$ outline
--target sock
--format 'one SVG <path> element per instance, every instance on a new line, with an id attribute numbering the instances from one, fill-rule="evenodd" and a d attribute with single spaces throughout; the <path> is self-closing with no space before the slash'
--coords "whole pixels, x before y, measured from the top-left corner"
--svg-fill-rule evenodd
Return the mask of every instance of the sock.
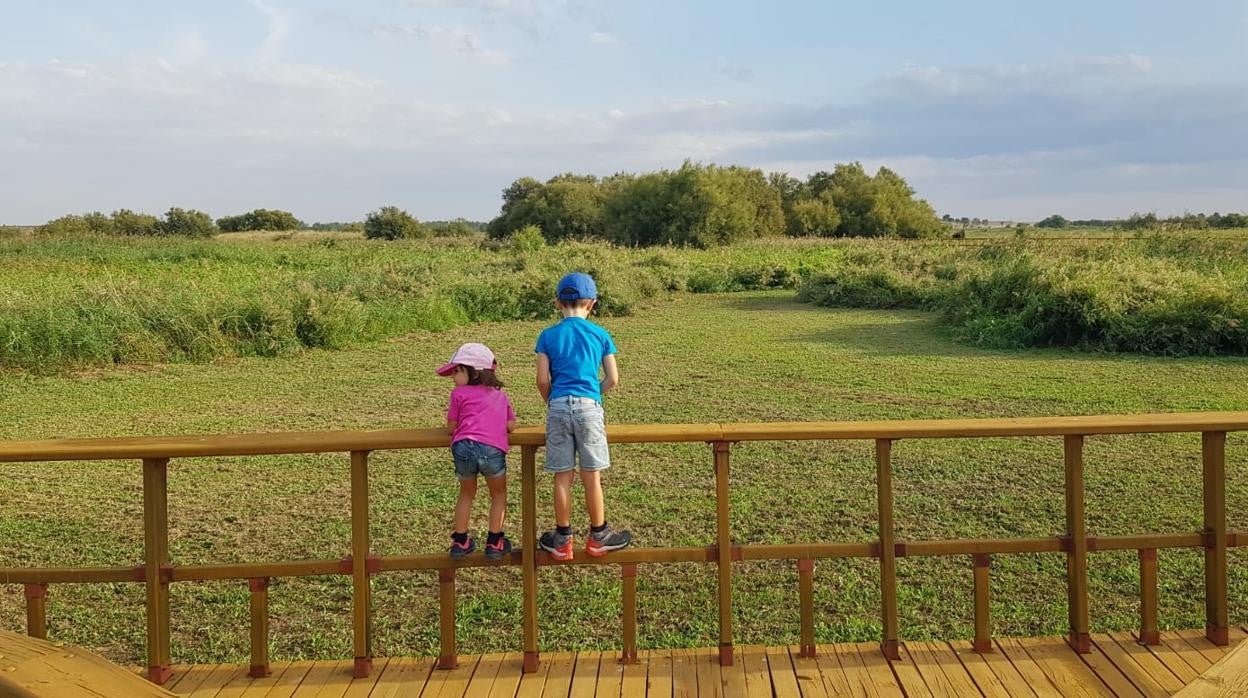
<path id="1" fill-rule="evenodd" d="M 468 539 L 468 534 L 465 530 L 465 532 L 453 532 L 451 537 L 454 542 L 460 544 L 465 544 Z"/>
<path id="2" fill-rule="evenodd" d="M 608 525 L 605 519 L 602 524 L 598 526 L 591 526 L 591 532 L 596 534 L 601 533 L 607 529 Z"/>
<path id="3" fill-rule="evenodd" d="M 487 545 L 495 545 L 503 538 L 504 534 L 502 531 L 495 532 L 493 531 L 488 532 Z"/>
<path id="4" fill-rule="evenodd" d="M 557 533 L 561 535 L 568 536 L 573 535 L 573 530 L 570 525 L 564 526 L 557 525 L 556 528 Z"/>

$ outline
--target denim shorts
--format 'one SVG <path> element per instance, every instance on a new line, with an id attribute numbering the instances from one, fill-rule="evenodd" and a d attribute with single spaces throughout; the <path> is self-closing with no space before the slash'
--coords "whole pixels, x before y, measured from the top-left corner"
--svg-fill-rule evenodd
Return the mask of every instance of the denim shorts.
<path id="1" fill-rule="evenodd" d="M 463 439 L 452 444 L 451 448 L 457 476 L 460 480 L 474 480 L 478 474 L 488 479 L 506 475 L 505 452 L 493 446 L 468 439 Z"/>
<path id="2" fill-rule="evenodd" d="M 569 472 L 575 468 L 579 456 L 579 466 L 582 471 L 601 471 L 611 466 L 605 428 L 605 417 L 603 408 L 600 402 L 590 398 L 562 396 L 549 400 L 546 429 L 546 454 L 544 470 L 549 473 Z"/>

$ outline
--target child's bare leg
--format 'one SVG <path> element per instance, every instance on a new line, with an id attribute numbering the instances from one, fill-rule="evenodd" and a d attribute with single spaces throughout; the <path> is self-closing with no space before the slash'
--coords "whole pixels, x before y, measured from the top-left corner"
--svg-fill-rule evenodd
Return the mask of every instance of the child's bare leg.
<path id="1" fill-rule="evenodd" d="M 554 499 L 555 521 L 557 526 L 570 526 L 571 488 L 575 478 L 575 471 L 570 470 L 563 472 L 556 473 L 554 477 Z"/>
<path id="2" fill-rule="evenodd" d="M 459 533 L 466 532 L 468 528 L 472 506 L 477 489 L 477 484 L 475 476 L 473 479 L 459 480 L 460 490 L 454 513 L 454 531 Z"/>
<path id="3" fill-rule="evenodd" d="M 580 473 L 585 492 L 586 507 L 591 526 L 601 526 L 605 521 L 605 506 L 601 483 L 601 471 L 589 471 L 581 470 Z"/>
<path id="4" fill-rule="evenodd" d="M 486 479 L 490 495 L 489 532 L 493 533 L 502 531 L 504 527 L 507 504 L 507 479 L 505 475 Z"/>

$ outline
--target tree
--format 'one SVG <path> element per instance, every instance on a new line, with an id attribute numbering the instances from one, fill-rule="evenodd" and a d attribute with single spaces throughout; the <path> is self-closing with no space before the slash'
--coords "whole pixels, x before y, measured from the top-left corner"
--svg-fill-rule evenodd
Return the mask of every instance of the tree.
<path id="1" fill-rule="evenodd" d="M 157 234 L 173 236 L 200 237 L 208 237 L 214 235 L 218 230 L 211 217 L 202 211 L 172 207 L 167 212 L 164 219 L 157 224 L 156 228 Z"/>
<path id="2" fill-rule="evenodd" d="M 374 212 L 369 213 L 364 223 L 364 233 L 366 238 L 391 240 L 424 237 L 428 236 L 428 230 L 420 224 L 418 220 L 405 211 L 394 206 L 386 206 Z"/>
<path id="3" fill-rule="evenodd" d="M 790 235 L 799 236 L 811 236 L 830 237 L 836 234 L 841 222 L 840 214 L 832 203 L 824 198 L 811 198 L 798 201 L 793 204 L 788 216 L 788 231 Z"/>
<path id="4" fill-rule="evenodd" d="M 499 216 L 489 223 L 488 230 L 492 237 L 499 238 L 528 225 L 539 226 L 547 240 L 584 239 L 601 235 L 605 192 L 595 176 L 566 173 L 553 177 L 544 184 L 527 177 L 518 179 L 503 192 L 503 206 Z"/>
<path id="5" fill-rule="evenodd" d="M 160 227 L 160 222 L 157 217 L 149 214 L 134 212 L 128 209 L 120 209 L 113 212 L 111 217 L 113 230 L 119 235 L 146 236 L 158 234 Z"/>
<path id="6" fill-rule="evenodd" d="M 1063 229 L 1069 227 L 1069 222 L 1063 216 L 1056 214 L 1048 216 L 1034 225 L 1038 228 L 1059 229 Z"/>
<path id="7" fill-rule="evenodd" d="M 291 213 L 287 211 L 265 209 L 261 208 L 239 215 L 223 217 L 217 221 L 218 227 L 225 232 L 236 232 L 263 230 L 278 231 L 303 229 L 305 225 Z"/>

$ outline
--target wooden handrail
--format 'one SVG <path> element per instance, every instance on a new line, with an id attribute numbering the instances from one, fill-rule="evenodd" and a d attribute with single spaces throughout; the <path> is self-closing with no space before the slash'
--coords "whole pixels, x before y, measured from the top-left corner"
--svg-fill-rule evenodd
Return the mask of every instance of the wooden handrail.
<path id="1" fill-rule="evenodd" d="M 928 420 L 764 423 L 656 424 L 608 425 L 607 434 L 610 443 L 731 442 L 789 440 L 840 440 L 1003 437 L 1248 431 L 1248 412 L 1204 412 L 1126 415 Z M 323 453 L 449 447 L 449 434 L 444 428 L 299 432 L 111 438 L 84 438 L 0 442 L 0 462 L 140 459 Z M 524 425 L 510 436 L 514 446 L 543 446 L 544 428 Z"/>
<path id="2" fill-rule="evenodd" d="M 620 565 L 623 599 L 623 661 L 636 661 L 636 565 L 644 563 L 715 563 L 718 574 L 720 662 L 732 664 L 732 563 L 744 560 L 783 559 L 798 563 L 802 655 L 814 655 L 811 589 L 815 559 L 868 557 L 880 560 L 883 652 L 892 659 L 899 656 L 896 586 L 896 560 L 915 556 L 971 555 L 974 561 L 976 650 L 991 651 L 987 617 L 991 555 L 1022 553 L 1057 553 L 1067 555 L 1071 645 L 1088 652 L 1087 554 L 1112 550 L 1138 550 L 1141 564 L 1141 639 L 1157 642 L 1156 550 L 1199 547 L 1205 549 L 1207 638 L 1222 645 L 1227 642 L 1227 548 L 1248 544 L 1248 537 L 1225 527 L 1225 449 L 1227 432 L 1248 430 L 1248 411 L 1203 413 L 980 419 L 837 422 L 611 425 L 607 431 L 611 443 L 708 442 L 715 473 L 716 545 L 678 548 L 635 548 L 600 558 L 578 558 L 570 563 L 555 562 L 536 548 L 535 461 L 545 436 L 540 427 L 521 427 L 511 437 L 521 452 L 522 546 L 508 559 L 492 562 L 477 558 L 456 562 L 443 555 L 379 557 L 370 553 L 368 459 L 371 451 L 448 447 L 449 435 L 445 428 L 50 440 L 0 443 L 0 462 L 133 459 L 143 461 L 145 555 L 141 566 L 99 568 L 0 568 L 0 583 L 24 583 L 30 633 L 44 634 L 48 583 L 141 582 L 147 586 L 149 677 L 161 684 L 170 675 L 168 583 L 232 579 L 247 579 L 252 595 L 252 676 L 264 676 L 268 670 L 267 588 L 269 578 L 335 574 L 352 575 L 354 670 L 361 677 L 372 668 L 371 576 L 397 570 L 439 570 L 442 651 L 438 666 L 455 666 L 455 570 L 459 567 L 522 566 L 524 671 L 537 669 L 537 583 L 539 567 L 568 564 Z M 236 564 L 177 566 L 169 559 L 166 469 L 174 458 L 335 453 L 350 454 L 352 536 L 349 556 L 339 560 L 302 560 Z M 891 485 L 894 442 L 901 439 L 1035 437 L 1063 437 L 1066 508 L 1066 535 L 1034 538 L 907 541 L 894 538 Z M 734 544 L 728 512 L 732 443 L 783 440 L 871 440 L 875 446 L 878 536 L 869 541 L 827 541 L 781 545 Z M 1083 500 L 1083 443 L 1089 435 L 1200 432 L 1205 527 L 1193 533 L 1087 536 Z"/>

